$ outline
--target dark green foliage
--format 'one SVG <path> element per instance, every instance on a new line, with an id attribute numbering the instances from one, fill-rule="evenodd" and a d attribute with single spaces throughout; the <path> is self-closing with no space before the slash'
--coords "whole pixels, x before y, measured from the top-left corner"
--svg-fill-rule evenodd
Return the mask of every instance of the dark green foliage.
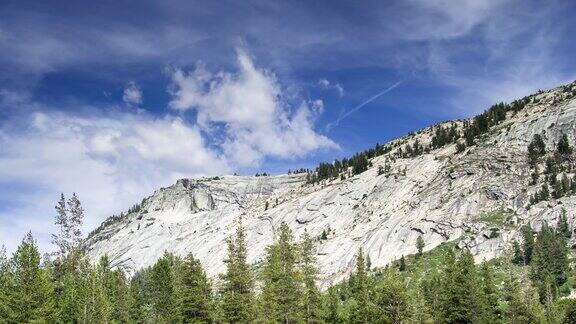
<path id="1" fill-rule="evenodd" d="M 302 302 L 303 306 L 303 320 L 307 323 L 320 323 L 324 317 L 325 314 L 322 302 L 322 296 L 318 288 L 316 283 L 318 279 L 318 270 L 316 264 L 316 260 L 314 252 L 314 244 L 310 236 L 306 233 L 300 246 L 300 268 L 303 284 L 303 298 Z"/>
<path id="2" fill-rule="evenodd" d="M 204 270 L 201 265 L 199 260 L 195 259 L 191 253 L 182 261 L 178 271 L 178 275 L 181 286 L 179 293 L 181 312 L 183 321 L 187 323 L 206 323 L 211 321 L 212 295 L 211 286 Z"/>
<path id="3" fill-rule="evenodd" d="M 287 323 L 302 321 L 302 299 L 302 291 L 301 276 L 297 265 L 299 261 L 298 248 L 293 238 L 292 233 L 287 224 L 283 222 L 280 226 L 280 231 L 278 239 L 274 244 L 268 247 L 266 261 L 263 269 L 262 278 L 263 283 L 261 301 L 262 306 L 261 310 L 264 315 L 266 321 Z"/>
<path id="4" fill-rule="evenodd" d="M 451 127 L 445 127 L 441 125 L 434 127 L 434 134 L 432 138 L 432 147 L 439 148 L 451 143 L 454 143 L 459 137 L 459 133 L 458 133 L 456 124 L 452 123 Z"/>
<path id="5" fill-rule="evenodd" d="M 366 268 L 365 257 L 361 248 L 358 252 L 356 262 L 356 270 L 353 277 L 351 277 L 352 290 L 351 294 L 355 303 L 350 316 L 353 323 L 370 323 L 375 321 L 376 315 L 376 308 L 373 297 L 374 297 L 372 279 L 369 275 Z"/>
<path id="6" fill-rule="evenodd" d="M 381 279 L 375 288 L 374 294 L 375 298 L 375 308 L 377 308 L 375 318 L 378 318 L 373 322 L 382 322 L 401 323 L 410 322 L 414 311 L 412 305 L 412 301 L 407 288 L 400 274 L 393 269 L 390 269 L 385 271 Z"/>
<path id="7" fill-rule="evenodd" d="M 152 292 L 152 305 L 155 316 L 154 317 L 156 322 L 168 323 L 172 323 L 180 320 L 180 316 L 179 301 L 177 295 L 177 286 L 176 275 L 177 259 L 171 254 L 165 253 L 163 257 L 151 268 L 150 275 L 150 285 Z"/>
<path id="8" fill-rule="evenodd" d="M 401 271 L 405 271 L 406 269 L 406 264 L 404 256 L 401 256 L 399 263 L 399 265 L 398 270 Z"/>
<path id="9" fill-rule="evenodd" d="M 567 248 L 565 238 L 555 234 L 553 230 L 545 223 L 544 223 L 536 239 L 534 246 L 533 258 L 531 264 L 531 278 L 537 285 L 541 301 L 545 300 L 548 298 L 552 299 L 556 298 L 556 292 L 558 287 L 564 283 L 567 279 L 569 269 L 568 265 Z"/>
<path id="10" fill-rule="evenodd" d="M 576 301 L 574 300 L 570 300 L 567 305 L 564 312 L 564 316 L 562 324 L 563 323 L 568 324 L 572 324 L 576 323 Z"/>
<path id="11" fill-rule="evenodd" d="M 479 273 L 481 284 L 480 303 L 483 307 L 481 315 L 485 323 L 496 323 L 501 321 L 502 317 L 502 311 L 499 304 L 500 296 L 499 292 L 494 281 L 494 274 L 491 267 L 488 263 L 483 263 L 480 268 Z"/>
<path id="12" fill-rule="evenodd" d="M 572 235 L 572 233 L 569 225 L 568 222 L 566 209 L 562 209 L 562 212 L 559 218 L 557 225 L 557 233 L 566 239 L 570 239 Z"/>
<path id="13" fill-rule="evenodd" d="M 459 141 L 456 144 L 456 152 L 459 153 L 463 152 L 466 148 L 466 143 Z"/>
<path id="14" fill-rule="evenodd" d="M 513 251 L 512 262 L 516 264 L 524 264 L 524 255 L 519 243 L 515 240 L 513 242 Z"/>
<path id="15" fill-rule="evenodd" d="M 528 147 L 528 154 L 529 162 L 533 165 L 537 164 L 540 158 L 546 154 L 546 149 L 545 144 L 540 134 L 535 134 L 531 142 Z"/>
<path id="16" fill-rule="evenodd" d="M 9 278 L 3 283 L 7 288 L 6 292 L 8 301 L 7 306 L 3 305 L 4 310 L 7 322 L 16 323 L 41 322 L 53 319 L 56 314 L 54 294 L 54 288 L 46 271 L 40 267 L 40 255 L 35 241 L 29 232 L 19 246 L 13 256 L 9 266 L 10 270 Z"/>
<path id="17" fill-rule="evenodd" d="M 572 153 L 572 148 L 570 145 L 567 135 L 563 132 L 559 140 L 556 148 L 558 153 L 562 155 L 568 155 Z"/>
<path id="18" fill-rule="evenodd" d="M 480 283 L 472 254 L 466 249 L 455 262 L 449 262 L 446 267 L 446 271 L 449 276 L 443 286 L 442 311 L 444 321 L 448 323 L 468 323 L 477 322 L 482 316 L 481 312 L 483 300 L 480 288 Z"/>
<path id="19" fill-rule="evenodd" d="M 534 245 L 534 233 L 532 229 L 529 225 L 524 225 L 521 229 L 521 233 L 523 241 L 522 245 L 523 255 L 523 261 L 524 265 L 527 265 L 531 263 L 533 253 Z"/>
<path id="20" fill-rule="evenodd" d="M 423 249 L 425 247 L 425 243 L 421 235 L 419 235 L 416 242 L 417 254 L 418 257 L 422 255 Z"/>
<path id="21" fill-rule="evenodd" d="M 253 321 L 255 317 L 255 311 L 254 302 L 255 298 L 253 272 L 247 261 L 247 255 L 246 234 L 240 221 L 235 236 L 228 239 L 228 257 L 225 261 L 227 270 L 221 277 L 222 281 L 220 292 L 222 300 L 221 308 L 225 319 L 233 323 L 245 323 Z"/>

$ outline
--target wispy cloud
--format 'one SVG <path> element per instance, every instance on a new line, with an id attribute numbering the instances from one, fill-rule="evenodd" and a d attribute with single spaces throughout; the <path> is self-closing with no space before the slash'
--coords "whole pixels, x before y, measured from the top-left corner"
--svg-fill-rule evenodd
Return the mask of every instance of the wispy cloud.
<path id="1" fill-rule="evenodd" d="M 122 98 L 124 102 L 130 105 L 138 105 L 142 104 L 142 92 L 138 86 L 133 82 L 129 82 L 125 89 L 124 88 L 123 96 Z"/>
<path id="2" fill-rule="evenodd" d="M 334 122 L 327 124 L 326 128 L 329 130 L 334 127 L 338 126 L 341 121 L 358 111 L 368 104 L 393 90 L 397 87 L 404 82 L 404 80 L 400 80 L 384 90 L 369 98 L 353 108 L 340 115 Z"/>
<path id="3" fill-rule="evenodd" d="M 332 83 L 328 80 L 326 78 L 322 78 L 318 81 L 318 85 L 321 89 L 330 90 L 335 90 L 339 98 L 343 97 L 344 93 L 344 88 L 338 83 Z"/>

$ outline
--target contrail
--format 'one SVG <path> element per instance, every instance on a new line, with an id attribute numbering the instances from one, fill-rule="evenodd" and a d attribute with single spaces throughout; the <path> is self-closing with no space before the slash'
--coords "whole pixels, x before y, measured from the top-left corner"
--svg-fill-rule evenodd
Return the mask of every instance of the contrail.
<path id="1" fill-rule="evenodd" d="M 329 130 L 332 126 L 338 126 L 339 122 L 346 118 L 360 109 L 369 103 L 393 90 L 395 88 L 401 84 L 404 80 L 401 80 L 379 93 L 371 97 L 365 101 L 355 107 L 344 114 L 338 117 L 334 122 L 327 125 L 327 129 Z"/>

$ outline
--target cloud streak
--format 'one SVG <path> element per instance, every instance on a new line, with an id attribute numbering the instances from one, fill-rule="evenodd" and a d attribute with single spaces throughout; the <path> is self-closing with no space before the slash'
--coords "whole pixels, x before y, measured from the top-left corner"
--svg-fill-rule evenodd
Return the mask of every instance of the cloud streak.
<path id="1" fill-rule="evenodd" d="M 327 125 L 327 129 L 329 130 L 333 128 L 338 126 L 341 121 L 358 111 L 368 104 L 393 90 L 397 87 L 404 82 L 404 80 L 400 80 L 389 87 L 373 96 L 341 115 L 333 122 Z"/>

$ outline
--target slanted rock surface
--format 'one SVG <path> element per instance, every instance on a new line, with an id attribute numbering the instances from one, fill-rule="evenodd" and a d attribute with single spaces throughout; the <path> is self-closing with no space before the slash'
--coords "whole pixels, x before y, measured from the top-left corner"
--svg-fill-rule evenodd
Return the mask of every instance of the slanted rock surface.
<path id="1" fill-rule="evenodd" d="M 246 229 L 249 248 L 249 261 L 255 264 L 263 260 L 266 246 L 273 241 L 275 232 L 282 220 L 287 222 L 298 238 L 306 232 L 316 239 L 316 250 L 323 287 L 342 279 L 352 271 L 356 252 L 361 248 L 368 254 L 374 267 L 382 267 L 404 255 L 416 253 L 416 238 L 421 235 L 426 243 L 425 250 L 429 250 L 446 241 L 459 239 L 458 247 L 471 249 L 477 261 L 493 258 L 503 252 L 518 235 L 519 226 L 530 223 L 536 230 L 544 220 L 554 225 L 563 208 L 567 210 L 570 223 L 576 206 L 576 196 L 541 202 L 528 208 L 529 197 L 539 188 L 529 184 L 531 171 L 527 158 L 527 147 L 534 134 L 541 134 L 550 150 L 563 133 L 567 134 L 573 146 L 576 141 L 576 100 L 565 91 L 576 91 L 576 83 L 531 96 L 529 104 L 518 112 L 508 112 L 507 119 L 476 140 L 477 144 L 458 154 L 454 143 L 413 158 L 394 158 L 395 150 L 418 139 L 424 145 L 430 144 L 433 132 L 431 127 L 389 143 L 395 148 L 390 153 L 372 158 L 370 169 L 360 174 L 342 179 L 327 180 L 314 185 L 306 184 L 306 174 L 250 177 L 246 176 L 182 179 L 170 187 L 160 189 L 144 200 L 138 211 L 130 213 L 102 227 L 87 242 L 88 255 L 93 261 L 107 253 L 113 265 L 123 269 L 130 275 L 140 269 L 151 265 L 166 251 L 182 256 L 190 252 L 200 260 L 211 277 L 225 270 L 223 262 L 227 252 L 225 240 L 234 230 L 240 217 Z M 379 166 L 387 166 L 388 171 L 378 175 Z M 461 128 L 464 121 L 454 121 L 445 124 L 455 123 Z"/>

